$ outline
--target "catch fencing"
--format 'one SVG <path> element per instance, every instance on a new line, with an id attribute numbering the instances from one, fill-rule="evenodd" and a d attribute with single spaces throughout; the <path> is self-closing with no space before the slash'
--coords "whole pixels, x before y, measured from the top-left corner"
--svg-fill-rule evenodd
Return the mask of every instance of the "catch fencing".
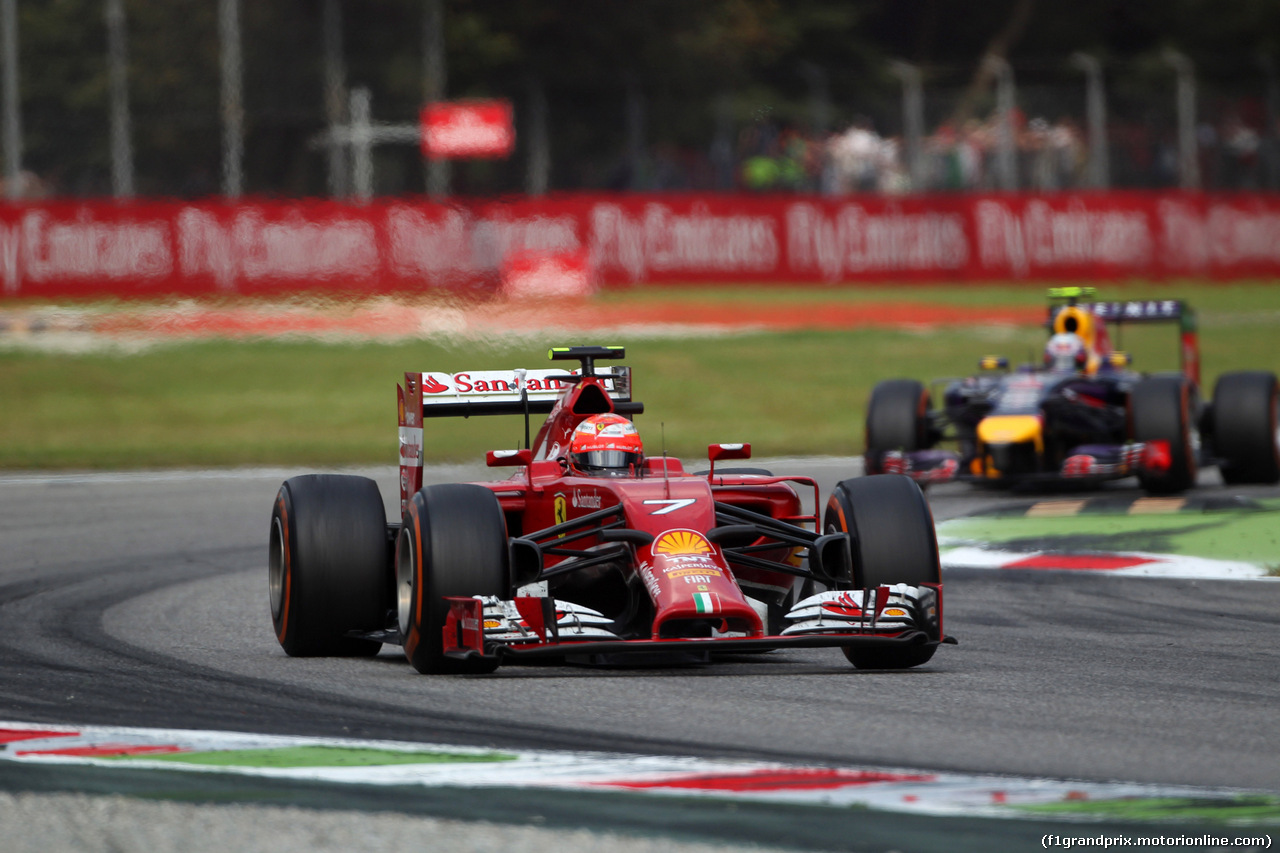
<path id="1" fill-rule="evenodd" d="M 667 63 L 591 54 L 592 44 L 554 39 L 546 47 L 535 30 L 514 30 L 520 61 L 483 55 L 466 27 L 503 29 L 503 7 L 408 0 L 370 4 L 323 0 L 307 3 L 152 3 L 100 0 L 29 3 L 0 0 L 0 137 L 7 199 L 252 196 L 281 198 L 520 193 L 786 190 L 828 195 L 1104 189 L 1280 190 L 1280 77 L 1274 57 L 1234 48 L 1190 56 L 1154 47 L 1137 55 L 1085 55 L 1083 44 L 996 61 L 991 81 L 975 88 L 978 66 L 930 63 L 919 66 L 837 53 L 757 68 L 749 82 L 716 73 L 716 65 L 669 48 Z M 415 132 L 424 104 L 463 98 L 497 99 L 513 106 L 515 145 L 507 159 L 423 164 Z"/>

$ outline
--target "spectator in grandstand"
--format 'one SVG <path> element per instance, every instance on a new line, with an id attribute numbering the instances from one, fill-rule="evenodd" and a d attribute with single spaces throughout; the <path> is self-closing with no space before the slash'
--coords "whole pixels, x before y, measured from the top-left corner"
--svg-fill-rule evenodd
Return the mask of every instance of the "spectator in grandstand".
<path id="1" fill-rule="evenodd" d="M 980 123 L 975 120 L 968 120 L 958 132 L 949 124 L 942 125 L 927 141 L 925 147 L 928 165 L 928 190 L 966 191 L 978 188 L 982 184 L 985 171 L 985 137 Z"/>
<path id="2" fill-rule="evenodd" d="M 904 148 L 900 137 L 895 136 L 882 139 L 881 154 L 881 165 L 878 176 L 878 190 L 885 195 L 898 195 L 910 192 L 913 188 L 905 159 Z"/>
<path id="3" fill-rule="evenodd" d="M 821 147 L 789 125 L 778 128 L 770 124 L 758 123 L 745 129 L 740 141 L 740 150 L 746 153 L 741 159 L 740 176 L 743 188 L 756 192 L 780 191 L 799 192 L 811 192 L 818 189 L 822 166 Z"/>
<path id="4" fill-rule="evenodd" d="M 1062 119 L 1051 125 L 1045 118 L 1032 118 L 1018 138 L 1021 173 L 1021 185 L 1032 190 L 1047 191 L 1066 189 L 1078 186 L 1085 160 L 1084 146 L 1076 125 L 1069 119 Z"/>
<path id="5" fill-rule="evenodd" d="M 743 188 L 757 192 L 775 190 L 779 180 L 779 167 L 775 157 L 776 149 L 777 129 L 768 120 L 758 119 L 754 122 L 744 127 L 739 135 L 738 144 L 739 179 Z"/>
<path id="6" fill-rule="evenodd" d="M 1261 138 L 1258 132 L 1243 121 L 1239 115 L 1232 113 L 1225 120 L 1221 135 L 1223 160 L 1222 187 L 1229 189 L 1254 190 L 1259 187 L 1258 174 L 1259 153 L 1261 146 Z"/>
<path id="7" fill-rule="evenodd" d="M 858 117 L 847 130 L 832 137 L 826 143 L 826 155 L 831 164 L 832 182 L 831 190 L 836 194 L 855 192 L 872 192 L 880 189 L 882 173 L 894 155 L 892 151 L 886 151 L 885 142 L 875 131 L 871 121 L 864 117 Z"/>

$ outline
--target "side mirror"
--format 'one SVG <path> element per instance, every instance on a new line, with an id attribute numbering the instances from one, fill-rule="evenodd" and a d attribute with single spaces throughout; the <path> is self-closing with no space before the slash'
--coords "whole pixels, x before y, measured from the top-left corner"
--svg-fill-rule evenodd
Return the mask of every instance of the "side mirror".
<path id="1" fill-rule="evenodd" d="M 1126 352 L 1113 352 L 1108 357 L 1108 363 L 1114 367 L 1126 367 L 1132 364 L 1132 358 L 1130 354 Z"/>
<path id="2" fill-rule="evenodd" d="M 531 449 L 521 449 L 519 450 L 495 450 L 486 452 L 486 463 L 488 467 L 510 467 L 528 465 L 533 461 L 533 453 Z"/>
<path id="3" fill-rule="evenodd" d="M 751 445 L 747 443 L 734 443 L 732 444 L 713 444 L 708 446 L 708 459 L 713 462 L 723 459 L 751 459 Z"/>
<path id="4" fill-rule="evenodd" d="M 1002 356 L 983 356 L 979 362 L 979 369 L 984 370 L 1003 370 L 1008 369 L 1009 363 L 1007 358 Z"/>

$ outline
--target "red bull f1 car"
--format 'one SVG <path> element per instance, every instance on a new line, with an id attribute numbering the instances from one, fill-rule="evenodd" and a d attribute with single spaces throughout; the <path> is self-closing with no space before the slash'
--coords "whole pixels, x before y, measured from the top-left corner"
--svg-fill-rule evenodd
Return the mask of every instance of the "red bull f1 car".
<path id="1" fill-rule="evenodd" d="M 929 389 L 920 381 L 900 379 L 881 382 L 873 390 L 866 413 L 866 472 L 899 472 L 923 484 L 962 479 L 997 486 L 1060 480 L 1101 481 L 1136 476 L 1148 494 L 1173 494 L 1195 486 L 1199 468 L 1216 464 L 1226 484 L 1280 483 L 1280 411 L 1275 374 L 1261 371 L 1231 372 L 1218 377 L 1211 402 L 1202 402 L 1199 391 L 1199 358 L 1195 314 L 1182 300 L 1094 302 L 1094 288 L 1056 288 L 1050 291 L 1049 332 L 1043 363 L 1009 370 L 1006 358 L 986 357 L 980 363 L 981 373 L 966 378 L 937 380 Z M 1111 329 L 1130 323 L 1171 323 L 1180 327 L 1181 370 L 1147 375 L 1131 370 L 1129 355 L 1112 347 Z"/>
<path id="2" fill-rule="evenodd" d="M 553 348 L 550 359 L 578 362 L 568 369 L 407 373 L 399 389 L 400 519 L 388 523 L 376 482 L 358 476 L 323 474 L 293 477 L 282 484 L 272 511 L 269 552 L 270 608 L 277 640 L 289 655 L 374 655 L 384 643 L 399 644 L 415 669 L 424 673 L 489 672 L 502 664 L 549 659 L 593 663 L 709 660 L 713 655 L 796 647 L 839 647 L 855 667 L 877 669 L 912 667 L 930 661 L 938 645 L 955 641 L 943 634 L 940 564 L 931 513 L 918 485 L 905 475 L 845 479 L 822 503 L 815 479 L 717 464 L 750 457 L 750 444 L 711 444 L 706 472 L 689 473 L 675 457 L 644 454 L 632 420 L 644 407 L 632 400 L 630 368 L 599 369 L 596 362 L 623 358 L 621 347 Z M 523 416 L 523 447 L 487 452 L 486 463 L 509 474 L 493 482 L 422 484 L 431 424 L 448 417 Z M 531 443 L 530 416 L 547 414 Z"/>

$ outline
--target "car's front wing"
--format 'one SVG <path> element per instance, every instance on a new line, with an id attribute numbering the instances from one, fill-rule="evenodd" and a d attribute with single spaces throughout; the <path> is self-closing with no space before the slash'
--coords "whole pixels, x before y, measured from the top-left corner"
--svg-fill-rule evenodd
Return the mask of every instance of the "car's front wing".
<path id="1" fill-rule="evenodd" d="M 1113 480 L 1144 473 L 1165 473 L 1170 465 L 1170 447 L 1168 441 L 1155 440 L 1144 442 L 1131 442 L 1123 445 L 1093 444 L 1076 446 L 1067 454 L 1059 468 L 1032 472 L 1010 473 L 986 469 L 980 460 L 966 459 L 954 451 L 941 449 L 913 451 L 888 451 L 869 454 L 868 469 L 883 473 L 896 473 L 904 475 L 923 485 L 952 481 L 979 482 L 1017 482 L 1063 480 Z"/>
<path id="2" fill-rule="evenodd" d="M 510 601 L 481 597 L 447 597 L 450 609 L 443 631 L 444 655 L 463 660 L 521 661 L 550 658 L 610 658 L 641 655 L 656 658 L 681 658 L 693 653 L 753 652 L 784 648 L 802 648 L 955 644 L 942 633 L 940 584 L 927 584 L 917 588 L 904 585 L 820 594 L 796 605 L 793 624 L 780 635 L 716 634 L 693 638 L 626 638 L 613 633 L 605 616 L 584 607 L 546 597 L 519 597 Z M 827 607 L 825 624 L 813 618 L 815 609 Z M 906 619 L 885 613 L 897 610 L 911 614 Z M 862 601 L 869 602 L 864 613 L 859 606 Z"/>

